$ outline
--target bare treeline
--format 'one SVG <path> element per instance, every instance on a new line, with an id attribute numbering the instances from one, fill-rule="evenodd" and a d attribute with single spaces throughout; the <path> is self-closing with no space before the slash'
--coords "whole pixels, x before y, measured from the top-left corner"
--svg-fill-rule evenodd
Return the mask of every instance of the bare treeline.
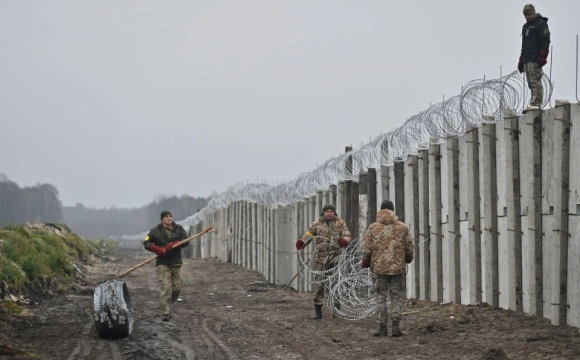
<path id="1" fill-rule="evenodd" d="M 19 185 L 12 181 L 5 175 L 0 173 L 0 226 L 4 226 L 10 224 L 18 224 L 28 222 L 62 222 L 62 205 L 57 188 L 50 184 L 38 184 L 35 186 L 21 188 Z"/>
<path id="2" fill-rule="evenodd" d="M 178 196 L 160 195 L 149 204 L 136 208 L 121 208 L 113 207 L 100 209 L 86 206 L 80 203 L 74 206 L 63 206 L 57 188 L 50 184 L 40 184 L 29 187 L 21 187 L 0 172 L 0 226 L 30 222 L 64 223 L 76 233 L 87 238 L 102 238 L 143 232 L 148 230 L 160 222 L 159 215 L 162 210 L 170 210 L 176 220 L 184 219 L 207 205 L 209 198 L 199 197 L 193 197 L 186 195 Z"/>
<path id="3" fill-rule="evenodd" d="M 65 223 L 76 233 L 86 237 L 93 238 L 116 236 L 134 234 L 144 232 L 152 228 L 160 222 L 160 214 L 162 210 L 167 210 L 171 211 L 175 220 L 181 220 L 193 214 L 200 209 L 206 206 L 209 200 L 208 198 L 198 197 L 196 198 L 186 195 L 180 196 L 161 196 L 145 206 L 136 208 L 119 208 L 113 207 L 101 209 L 86 207 L 82 204 L 78 204 L 72 207 L 64 207 L 63 214 Z"/>

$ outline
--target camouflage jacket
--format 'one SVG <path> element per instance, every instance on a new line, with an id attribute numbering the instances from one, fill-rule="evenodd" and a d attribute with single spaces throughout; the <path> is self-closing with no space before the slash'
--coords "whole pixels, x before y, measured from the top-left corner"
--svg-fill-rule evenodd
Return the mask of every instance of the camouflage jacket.
<path id="1" fill-rule="evenodd" d="M 385 209 L 377 213 L 376 219 L 377 221 L 370 225 L 365 235 L 363 247 L 363 261 L 370 264 L 371 270 L 378 275 L 397 275 L 405 272 L 405 263 L 409 263 L 413 260 L 414 248 L 412 237 L 408 227 L 398 219 L 394 212 Z"/>
<path id="2" fill-rule="evenodd" d="M 350 243 L 351 239 L 351 234 L 344 221 L 335 215 L 333 218 L 327 221 L 323 215 L 316 221 L 312 223 L 307 231 L 300 240 L 306 241 L 310 238 L 316 236 L 315 244 L 312 244 L 317 247 L 316 253 L 314 255 L 315 262 L 320 263 L 324 263 L 327 259 L 328 255 L 337 254 L 337 243 L 338 239 L 343 238 Z M 327 245 L 320 245 L 324 243 Z"/>

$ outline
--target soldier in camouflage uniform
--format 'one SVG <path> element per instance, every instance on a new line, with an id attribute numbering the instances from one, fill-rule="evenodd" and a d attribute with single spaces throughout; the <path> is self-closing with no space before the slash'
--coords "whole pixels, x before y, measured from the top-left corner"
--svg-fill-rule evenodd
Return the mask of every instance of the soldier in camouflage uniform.
<path id="1" fill-rule="evenodd" d="M 178 243 L 188 237 L 187 233 L 183 227 L 173 222 L 172 214 L 166 210 L 160 213 L 161 223 L 151 229 L 143 244 L 146 249 L 159 255 L 156 260 L 157 278 L 159 283 L 160 289 L 161 312 L 163 321 L 169 321 L 171 317 L 171 304 L 176 301 L 180 293 L 182 286 L 181 270 L 182 262 L 182 258 Z M 184 247 L 190 246 L 188 242 Z"/>
<path id="2" fill-rule="evenodd" d="M 323 207 L 323 212 L 318 220 L 311 224 L 307 232 L 296 243 L 297 250 L 301 250 L 308 239 L 316 236 L 315 244 L 316 248 L 314 255 L 314 270 L 319 271 L 323 271 L 332 269 L 337 265 L 340 253 L 335 250 L 335 243 L 341 248 L 347 247 L 351 239 L 351 234 L 344 221 L 339 218 L 333 205 L 328 204 Z M 313 300 L 315 307 L 315 314 L 314 319 L 318 320 L 322 318 L 322 304 L 324 300 L 324 294 L 325 286 L 322 281 L 325 275 L 321 274 L 315 274 L 315 280 L 320 282 L 315 287 L 315 295 Z M 340 304 L 335 304 L 336 308 L 340 308 Z"/>
<path id="3" fill-rule="evenodd" d="M 392 201 L 386 200 L 381 204 L 381 210 L 377 213 L 376 222 L 370 225 L 365 235 L 361 268 L 369 267 L 376 276 L 374 285 L 377 303 L 377 315 L 380 329 L 373 336 L 388 336 L 387 324 L 388 310 L 387 300 L 390 296 L 391 306 L 392 336 L 397 337 L 402 335 L 399 326 L 401 314 L 402 301 L 405 295 L 403 282 L 406 264 L 412 262 L 414 253 L 413 241 L 408 227 L 398 219 L 394 212 L 394 207 Z"/>
<path id="4" fill-rule="evenodd" d="M 525 70 L 528 86 L 531 91 L 531 99 L 527 111 L 535 110 L 539 110 L 543 104 L 544 92 L 542 81 L 544 74 L 542 68 L 547 62 L 547 57 L 549 53 L 550 37 L 550 32 L 547 23 L 548 19 L 537 12 L 532 4 L 528 4 L 524 6 L 523 11 L 526 21 L 522 29 L 522 42 L 521 53 L 518 64 L 518 69 L 522 74 Z"/>

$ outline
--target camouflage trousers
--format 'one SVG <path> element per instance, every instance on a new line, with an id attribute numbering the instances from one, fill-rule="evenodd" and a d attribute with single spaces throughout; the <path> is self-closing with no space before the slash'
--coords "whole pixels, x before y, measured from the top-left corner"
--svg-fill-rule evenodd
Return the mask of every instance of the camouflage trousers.
<path id="1" fill-rule="evenodd" d="M 388 300 L 390 297 L 391 307 L 391 320 L 400 320 L 401 316 L 402 301 L 405 296 L 404 285 L 404 280 L 403 273 L 399 275 L 376 275 L 374 286 L 376 296 L 377 308 L 377 320 L 382 325 L 386 325 L 388 316 Z"/>
<path id="2" fill-rule="evenodd" d="M 157 265 L 157 277 L 160 289 L 160 297 L 161 313 L 164 315 L 170 314 L 172 310 L 170 310 L 172 303 L 176 301 L 182 288 L 181 265 Z"/>
<path id="3" fill-rule="evenodd" d="M 315 305 L 322 305 L 324 301 L 326 287 L 325 282 L 321 282 L 326 278 L 333 276 L 333 271 L 328 272 L 323 274 L 315 274 L 314 278 L 318 283 L 314 284 L 314 293 L 315 295 L 313 300 Z M 332 270 L 336 266 L 335 262 L 317 263 L 315 265 L 314 270 L 319 271 Z M 339 303 L 335 302 L 335 306 L 339 308 L 340 307 Z M 330 288 L 334 287 L 334 282 L 330 283 Z"/>
<path id="4" fill-rule="evenodd" d="M 526 62 L 525 65 L 525 72 L 529 89 L 531 90 L 531 95 L 530 106 L 536 106 L 541 107 L 543 102 L 544 92 L 542 83 L 542 79 L 544 75 L 542 68 L 537 62 Z"/>

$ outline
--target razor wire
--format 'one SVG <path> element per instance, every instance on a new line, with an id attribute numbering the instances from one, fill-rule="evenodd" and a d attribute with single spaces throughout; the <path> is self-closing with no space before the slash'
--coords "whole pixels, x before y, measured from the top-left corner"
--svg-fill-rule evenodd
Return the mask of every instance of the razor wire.
<path id="1" fill-rule="evenodd" d="M 421 112 L 408 118 L 403 125 L 377 137 L 355 149 L 328 160 L 310 172 L 302 173 L 292 180 L 276 185 L 271 185 L 264 183 L 238 183 L 231 186 L 221 194 L 211 199 L 202 210 L 177 223 L 183 226 L 195 226 L 218 210 L 226 208 L 231 204 L 238 201 L 245 201 L 259 203 L 272 208 L 286 206 L 316 194 L 319 190 L 328 189 L 330 185 L 349 180 L 357 180 L 360 173 L 366 172 L 368 168 L 378 168 L 382 166 L 392 166 L 396 162 L 405 161 L 409 156 L 417 155 L 419 151 L 428 149 L 431 144 L 442 144 L 449 138 L 463 136 L 467 130 L 503 121 L 504 117 L 518 116 L 522 114 L 524 105 L 531 98 L 524 75 L 516 71 L 496 79 L 481 79 L 473 80 L 464 85 L 460 94 L 433 105 Z M 548 104 L 552 94 L 553 84 L 545 74 L 542 80 L 544 91 L 542 108 Z M 141 239 L 148 233 L 144 232 L 136 235 L 124 235 L 119 238 L 124 240 Z"/>
<path id="2" fill-rule="evenodd" d="M 311 251 L 306 247 L 298 251 L 298 258 L 301 265 L 300 270 L 301 276 L 315 286 L 321 285 L 325 288 L 327 307 L 337 317 L 349 320 L 360 320 L 375 314 L 377 305 L 375 300 L 374 285 L 374 274 L 368 269 L 361 269 L 362 249 L 362 241 L 356 238 L 351 241 L 347 247 L 341 249 L 336 242 L 324 239 Z M 321 250 L 325 251 L 328 255 L 322 259 L 318 259 L 319 263 L 315 262 L 316 254 Z M 324 262 L 335 258 L 335 266 L 330 268 Z M 316 244 L 318 237 L 313 237 L 311 242 Z M 311 258 L 305 260 L 309 253 L 313 254 Z"/>
<path id="3" fill-rule="evenodd" d="M 302 173 L 292 180 L 274 186 L 263 183 L 238 183 L 231 186 L 224 192 L 210 200 L 204 209 L 177 223 L 183 226 L 194 226 L 205 220 L 217 210 L 224 209 L 234 202 L 245 201 L 261 204 L 272 208 L 286 206 L 314 195 L 320 190 L 328 189 L 330 185 L 349 180 L 355 180 L 369 168 L 378 168 L 382 166 L 392 166 L 397 162 L 401 162 L 434 144 L 443 144 L 448 138 L 461 137 L 470 129 L 501 122 L 507 117 L 520 116 L 530 96 L 524 75 L 516 71 L 496 79 L 481 79 L 473 80 L 464 85 L 460 94 L 438 103 L 407 119 L 402 126 L 371 139 L 367 144 L 328 160 L 311 172 Z M 305 259 L 305 250 L 298 251 L 301 276 L 313 285 L 323 284 L 327 295 L 327 307 L 338 317 L 350 320 L 359 320 L 375 314 L 377 306 L 374 295 L 374 274 L 368 269 L 361 269 L 362 251 L 362 241 L 355 239 L 345 248 L 341 249 L 331 241 L 330 253 L 340 254 L 334 269 L 318 270 L 311 261 Z M 543 108 L 550 102 L 554 84 L 544 75 L 542 82 L 544 89 Z M 122 237 L 120 239 L 142 239 L 147 233 Z"/>

